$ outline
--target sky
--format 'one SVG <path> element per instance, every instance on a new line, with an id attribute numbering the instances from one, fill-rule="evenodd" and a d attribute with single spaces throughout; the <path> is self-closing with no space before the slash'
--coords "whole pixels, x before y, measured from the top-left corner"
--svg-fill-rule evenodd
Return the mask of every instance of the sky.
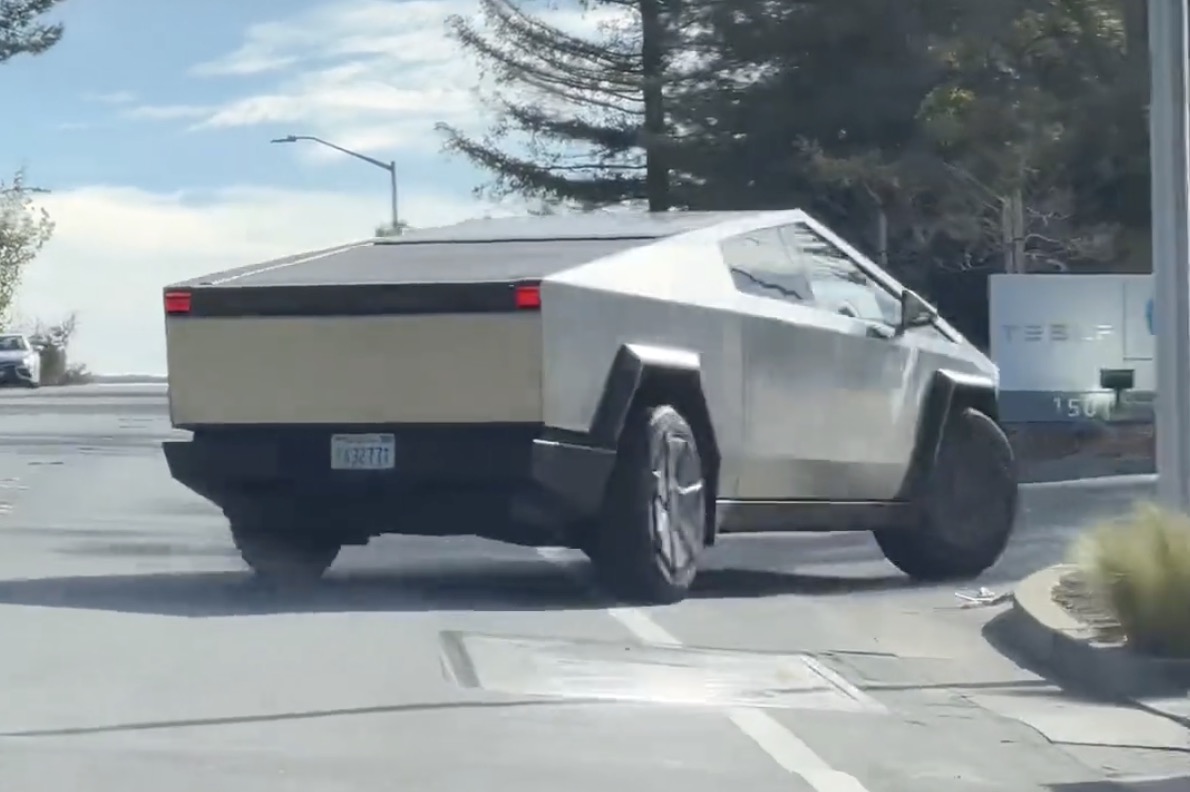
<path id="1" fill-rule="evenodd" d="M 76 311 L 79 325 L 70 358 L 104 374 L 165 374 L 161 287 L 171 282 L 269 258 L 369 237 L 390 216 L 387 172 L 314 143 L 270 144 L 270 140 L 292 134 L 317 136 L 397 165 L 402 220 L 423 227 L 524 210 L 514 202 L 497 206 L 474 198 L 471 191 L 488 178 L 459 157 L 445 154 L 434 123 L 444 121 L 478 132 L 488 120 L 473 92 L 480 79 L 476 64 L 445 36 L 445 18 L 452 13 L 476 16 L 478 0 L 102 0 L 66 0 L 54 16 L 67 26 L 61 44 L 41 56 L 17 58 L 0 67 L 0 179 L 24 166 L 28 183 L 50 190 L 39 199 L 56 223 L 56 234 L 27 272 L 13 314 L 18 325 L 57 321 Z M 554 10 L 552 20 L 575 32 L 595 23 L 575 11 Z"/>

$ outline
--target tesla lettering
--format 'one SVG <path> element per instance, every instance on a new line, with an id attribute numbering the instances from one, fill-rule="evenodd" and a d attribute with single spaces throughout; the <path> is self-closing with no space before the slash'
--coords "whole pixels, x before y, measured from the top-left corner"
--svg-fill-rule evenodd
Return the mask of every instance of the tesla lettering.
<path id="1" fill-rule="evenodd" d="M 1089 326 L 1066 323 L 1033 323 L 1029 324 L 1007 324 L 1003 326 L 1006 341 L 1011 343 L 1019 341 L 1030 343 L 1098 342 L 1110 337 L 1113 332 L 1113 326 L 1104 324 Z"/>

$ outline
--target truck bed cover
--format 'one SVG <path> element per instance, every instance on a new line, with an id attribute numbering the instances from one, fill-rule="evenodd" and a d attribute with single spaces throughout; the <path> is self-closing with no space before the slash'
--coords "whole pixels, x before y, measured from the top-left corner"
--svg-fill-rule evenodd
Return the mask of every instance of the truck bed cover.
<path id="1" fill-rule="evenodd" d="M 300 286 L 371 284 L 473 283 L 540 279 L 556 272 L 649 243 L 665 237 L 702 228 L 749 213 L 677 213 L 646 216 L 607 212 L 576 216 L 509 218 L 468 221 L 447 227 L 415 231 L 401 237 L 370 240 L 276 259 L 172 284 L 168 288 Z"/>

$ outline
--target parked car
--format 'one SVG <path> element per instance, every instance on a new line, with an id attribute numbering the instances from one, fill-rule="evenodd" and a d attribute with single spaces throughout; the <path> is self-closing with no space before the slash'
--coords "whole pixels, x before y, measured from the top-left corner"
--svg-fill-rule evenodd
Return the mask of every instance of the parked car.
<path id="1" fill-rule="evenodd" d="M 180 282 L 164 289 L 172 422 L 194 436 L 163 446 L 173 478 L 223 508 L 243 559 L 264 578 L 286 582 L 317 579 L 343 547 L 381 534 L 476 535 L 532 546 L 567 546 L 585 551 L 610 592 L 630 602 L 673 602 L 687 595 L 705 547 L 732 533 L 870 530 L 890 561 L 913 578 L 935 581 L 976 576 L 999 559 L 1013 529 L 1018 491 L 1013 452 L 997 421 L 997 368 L 920 298 L 803 211 L 735 213 L 596 214 L 475 221 L 300 255 Z"/>
<path id="2" fill-rule="evenodd" d="M 17 385 L 33 388 L 39 387 L 41 379 L 41 361 L 39 353 L 30 342 L 27 336 L 20 334 L 0 334 L 0 385 Z"/>

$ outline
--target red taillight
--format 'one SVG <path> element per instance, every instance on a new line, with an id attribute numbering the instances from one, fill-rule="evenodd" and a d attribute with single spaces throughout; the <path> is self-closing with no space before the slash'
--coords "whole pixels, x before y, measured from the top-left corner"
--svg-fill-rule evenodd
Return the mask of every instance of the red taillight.
<path id="1" fill-rule="evenodd" d="M 164 307 L 166 315 L 178 315 L 189 314 L 191 310 L 191 293 L 184 291 L 176 291 L 172 292 L 166 292 L 164 296 Z"/>
<path id="2" fill-rule="evenodd" d="M 516 287 L 515 294 L 515 304 L 518 309 L 533 310 L 541 308 L 541 301 L 540 286 L 536 285 L 524 285 Z"/>

